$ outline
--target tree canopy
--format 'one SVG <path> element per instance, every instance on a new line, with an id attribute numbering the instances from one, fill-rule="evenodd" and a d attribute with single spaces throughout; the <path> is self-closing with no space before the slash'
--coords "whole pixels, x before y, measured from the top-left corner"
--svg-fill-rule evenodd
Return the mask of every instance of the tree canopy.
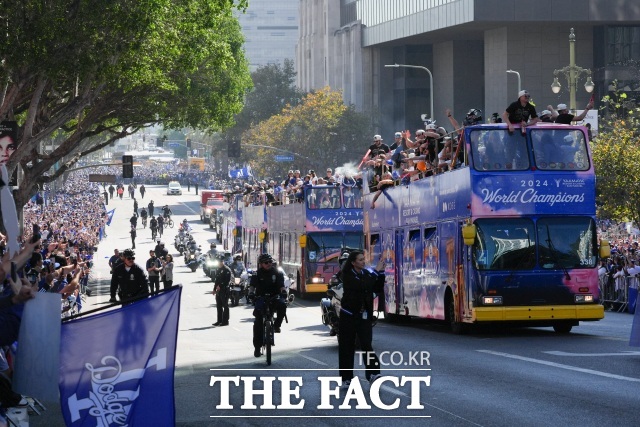
<path id="1" fill-rule="evenodd" d="M 35 190 L 36 185 L 51 181 L 68 169 L 80 158 L 146 126 L 161 124 L 166 128 L 185 128 L 219 130 L 232 125 L 234 115 L 241 110 L 245 94 L 252 86 L 242 47 L 243 39 L 239 25 L 232 13 L 233 8 L 246 9 L 246 0 L 109 0 L 62 0 L 51 2 L 25 0 L 2 8 L 0 20 L 5 30 L 0 38 L 2 97 L 0 101 L 0 117 L 18 122 L 18 147 L 7 165 L 10 172 L 19 164 L 25 172 L 16 201 L 20 207 Z M 39 154 L 38 145 L 53 138 L 60 142 L 51 154 Z M 48 171 L 59 160 L 63 165 L 55 174 L 49 175 Z"/>
<path id="2" fill-rule="evenodd" d="M 307 94 L 298 106 L 289 106 L 281 112 L 253 126 L 243 134 L 242 141 L 244 152 L 251 152 L 251 167 L 259 176 L 284 177 L 288 169 L 299 169 L 304 172 L 309 168 L 317 170 L 319 174 L 327 167 L 341 166 L 348 162 L 357 162 L 367 149 L 362 143 L 363 135 L 371 135 L 371 122 L 368 116 L 358 112 L 343 103 L 341 92 L 325 88 L 316 92 Z M 274 155 L 295 153 L 293 163 L 283 162 L 259 161 L 266 158 L 272 159 Z M 260 146 L 274 147 L 265 148 Z"/>
<path id="3" fill-rule="evenodd" d="M 620 221 L 632 221 L 636 224 L 640 224 L 640 187 L 638 183 L 638 176 L 640 169 L 640 139 L 638 115 L 640 115 L 640 109 L 627 99 L 627 94 L 616 90 L 612 95 L 608 95 L 603 98 L 604 106 L 601 121 L 604 121 L 601 131 L 592 143 L 594 164 L 596 169 L 597 189 L 598 217 Z"/>

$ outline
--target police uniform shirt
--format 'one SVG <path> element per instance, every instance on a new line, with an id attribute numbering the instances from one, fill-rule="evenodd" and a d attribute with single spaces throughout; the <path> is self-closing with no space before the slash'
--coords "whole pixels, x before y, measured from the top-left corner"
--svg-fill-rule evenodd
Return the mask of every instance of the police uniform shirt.
<path id="1" fill-rule="evenodd" d="M 257 273 L 251 278 L 251 286 L 255 287 L 257 296 L 261 296 L 266 294 L 275 295 L 280 294 L 281 290 L 284 286 L 284 275 L 275 268 L 270 268 L 269 270 L 259 269 Z"/>
<path id="2" fill-rule="evenodd" d="M 137 264 L 133 264 L 128 270 L 124 262 L 117 267 L 115 273 L 121 290 L 124 297 L 129 297 L 148 293 L 148 285 L 146 276 L 141 268 Z"/>

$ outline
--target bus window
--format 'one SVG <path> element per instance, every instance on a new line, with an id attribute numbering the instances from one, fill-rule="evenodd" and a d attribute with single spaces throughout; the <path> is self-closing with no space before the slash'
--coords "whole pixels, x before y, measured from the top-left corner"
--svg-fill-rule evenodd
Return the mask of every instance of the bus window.
<path id="1" fill-rule="evenodd" d="M 324 233 L 308 233 L 307 238 L 307 242 L 308 260 L 311 262 L 324 262 L 331 261 L 337 263 L 343 244 L 343 236 L 339 233 Z M 312 253 L 314 258 L 312 261 Z"/>
<path id="2" fill-rule="evenodd" d="M 475 169 L 481 171 L 508 170 L 526 170 L 530 168 L 526 140 L 520 132 L 514 132 L 510 135 L 506 129 L 483 130 L 479 129 L 471 132 L 470 136 L 473 160 Z"/>
<path id="3" fill-rule="evenodd" d="M 478 270 L 519 270 L 530 269 L 535 266 L 535 235 L 532 221 L 524 218 L 500 219 L 491 219 L 485 218 L 476 220 L 477 238 L 473 248 L 474 263 Z"/>
<path id="4" fill-rule="evenodd" d="M 535 129 L 531 131 L 532 143 L 535 156 L 536 165 L 539 170 L 568 170 L 572 171 L 577 170 L 583 171 L 588 170 L 590 166 L 588 158 L 586 139 L 582 131 L 574 129 Z"/>
<path id="5" fill-rule="evenodd" d="M 359 249 L 362 250 L 363 246 L 363 235 L 360 233 L 345 233 L 344 240 L 344 247 L 355 249 Z"/>
<path id="6" fill-rule="evenodd" d="M 424 265 L 425 269 L 425 273 L 437 273 L 438 269 L 439 261 L 439 255 L 438 246 L 436 238 L 436 230 L 435 226 L 430 228 L 425 228 L 424 232 L 423 245 L 424 246 L 423 253 Z"/>
<path id="7" fill-rule="evenodd" d="M 307 207 L 310 209 L 337 209 L 341 207 L 341 202 L 340 187 L 319 187 L 317 188 L 311 188 L 307 190 Z"/>
<path id="8" fill-rule="evenodd" d="M 362 209 L 362 190 L 354 186 L 353 187 L 347 186 L 349 187 L 343 187 L 343 197 L 344 201 L 343 204 L 345 208 L 350 209 Z"/>
<path id="9" fill-rule="evenodd" d="M 417 229 L 415 230 L 410 230 L 408 234 L 408 238 L 403 249 L 403 255 L 404 257 L 403 264 L 407 270 L 417 270 L 421 268 L 422 253 L 421 236 L 421 230 Z"/>
<path id="10" fill-rule="evenodd" d="M 597 240 L 595 223 L 592 218 L 585 217 L 577 218 L 548 218 L 538 219 L 537 228 L 540 251 L 540 265 L 546 269 L 595 267 L 597 259 Z"/>

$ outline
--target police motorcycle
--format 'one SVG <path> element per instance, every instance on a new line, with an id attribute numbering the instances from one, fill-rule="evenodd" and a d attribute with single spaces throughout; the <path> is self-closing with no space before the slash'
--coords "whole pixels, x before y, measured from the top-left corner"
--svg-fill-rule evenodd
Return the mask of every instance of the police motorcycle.
<path id="1" fill-rule="evenodd" d="M 231 306 L 237 306 L 241 298 L 246 295 L 249 279 L 249 274 L 245 268 L 241 260 L 241 255 L 237 254 L 234 258 L 234 262 L 230 266 L 233 276 L 229 296 Z"/>
<path id="2" fill-rule="evenodd" d="M 188 233 L 192 230 L 190 225 L 188 223 L 187 219 L 185 218 L 179 226 L 179 233 Z"/>
<path id="3" fill-rule="evenodd" d="M 204 256 L 202 253 L 201 248 L 199 245 L 195 251 L 191 251 L 189 255 L 189 259 L 186 265 L 190 268 L 192 272 L 194 272 L 201 266 L 204 261 Z"/>
<path id="4" fill-rule="evenodd" d="M 341 301 L 344 291 L 342 282 L 338 272 L 331 277 L 327 293 L 327 297 L 321 299 L 320 304 L 323 324 L 330 327 L 330 336 L 335 336 L 339 335 L 339 320 L 341 305 Z M 339 264 L 342 268 L 343 263 L 349 258 L 350 251 L 344 248 L 339 258 Z"/>
<path id="5" fill-rule="evenodd" d="M 192 259 L 191 255 L 196 253 L 199 249 L 199 247 L 193 238 L 193 236 L 189 236 L 189 238 L 185 246 L 185 248 L 183 253 L 184 259 L 184 263 L 186 264 Z"/>
<path id="6" fill-rule="evenodd" d="M 182 233 L 182 236 L 180 233 L 175 237 L 174 241 L 174 245 L 176 249 L 182 256 L 185 251 L 188 240 L 189 234 L 187 233 Z"/>

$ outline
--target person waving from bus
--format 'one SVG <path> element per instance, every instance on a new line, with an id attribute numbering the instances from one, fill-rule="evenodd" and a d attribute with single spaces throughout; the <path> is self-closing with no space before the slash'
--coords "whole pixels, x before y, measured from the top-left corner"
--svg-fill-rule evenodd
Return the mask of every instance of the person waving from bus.
<path id="1" fill-rule="evenodd" d="M 339 372 L 342 379 L 342 387 L 348 387 L 353 377 L 355 346 L 356 338 L 359 339 L 360 348 L 364 353 L 364 360 L 366 368 L 365 373 L 367 380 L 374 382 L 380 375 L 380 363 L 372 347 L 373 307 L 374 292 L 379 294 L 383 291 L 385 278 L 384 270 L 384 261 L 380 259 L 374 271 L 365 270 L 365 257 L 362 251 L 357 250 L 350 253 L 341 270 L 344 293 L 341 302 L 339 345 Z"/>
<path id="2" fill-rule="evenodd" d="M 509 105 L 503 114 L 503 120 L 508 126 L 509 132 L 512 133 L 514 129 L 514 123 L 520 123 L 522 132 L 524 134 L 526 125 L 533 125 L 539 121 L 540 121 L 536 112 L 535 106 L 529 102 L 530 98 L 529 92 L 525 90 L 520 90 L 517 100 Z"/>

